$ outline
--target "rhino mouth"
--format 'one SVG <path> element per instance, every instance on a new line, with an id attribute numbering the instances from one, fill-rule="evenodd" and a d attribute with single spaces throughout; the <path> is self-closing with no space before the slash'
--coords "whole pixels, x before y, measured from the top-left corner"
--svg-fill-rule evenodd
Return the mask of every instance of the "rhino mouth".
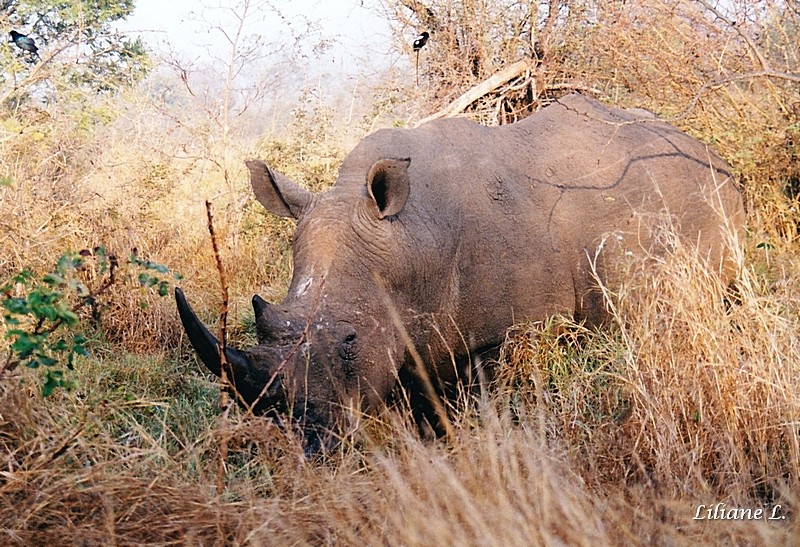
<path id="1" fill-rule="evenodd" d="M 302 444 L 304 455 L 308 458 L 319 456 L 324 456 L 333 452 L 340 443 L 340 438 L 330 426 L 329 420 L 319 415 L 312 409 L 305 409 L 292 414 L 293 429 L 295 433 L 300 439 Z"/>

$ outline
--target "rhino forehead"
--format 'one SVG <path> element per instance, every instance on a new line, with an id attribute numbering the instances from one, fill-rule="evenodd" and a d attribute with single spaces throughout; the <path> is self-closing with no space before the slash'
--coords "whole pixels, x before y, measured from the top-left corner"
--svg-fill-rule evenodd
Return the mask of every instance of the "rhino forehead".
<path id="1" fill-rule="evenodd" d="M 369 280 L 371 272 L 381 272 L 397 262 L 402 246 L 398 233 L 393 233 L 385 226 L 378 223 L 362 212 L 356 197 L 349 196 L 338 196 L 331 199 L 324 206 L 314 211 L 298 225 L 294 243 L 294 266 L 296 274 L 291 293 L 298 295 L 305 294 L 314 286 L 318 287 L 324 282 L 327 287 L 333 282 L 356 285 Z"/>
<path id="2" fill-rule="evenodd" d="M 292 295 L 297 298 L 304 296 L 313 285 L 314 281 L 314 278 L 309 276 L 301 276 L 298 281 L 296 286 L 292 292 Z"/>
<path id="3" fill-rule="evenodd" d="M 345 221 L 330 215 L 317 215 L 298 226 L 294 244 L 294 266 L 299 275 L 295 284 L 294 293 L 305 294 L 314 283 L 315 278 L 327 278 L 334 262 L 346 249 L 346 244 L 348 228 Z"/>

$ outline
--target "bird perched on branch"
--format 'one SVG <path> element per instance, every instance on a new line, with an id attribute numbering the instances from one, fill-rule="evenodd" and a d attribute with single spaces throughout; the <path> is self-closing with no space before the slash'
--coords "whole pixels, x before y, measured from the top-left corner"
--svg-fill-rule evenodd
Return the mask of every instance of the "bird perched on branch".
<path id="1" fill-rule="evenodd" d="M 429 38 L 429 32 L 423 32 L 417 36 L 413 43 L 413 49 L 416 53 L 425 46 Z"/>
<path id="2" fill-rule="evenodd" d="M 430 36 L 428 32 L 423 32 L 419 34 L 412 44 L 413 50 L 416 54 L 416 82 L 419 86 L 418 70 L 419 60 L 419 52 L 426 44 Z"/>
<path id="3" fill-rule="evenodd" d="M 10 31 L 11 40 L 16 46 L 25 51 L 29 52 L 33 55 L 40 59 L 38 52 L 38 49 L 33 39 L 26 35 L 20 33 L 15 30 Z"/>

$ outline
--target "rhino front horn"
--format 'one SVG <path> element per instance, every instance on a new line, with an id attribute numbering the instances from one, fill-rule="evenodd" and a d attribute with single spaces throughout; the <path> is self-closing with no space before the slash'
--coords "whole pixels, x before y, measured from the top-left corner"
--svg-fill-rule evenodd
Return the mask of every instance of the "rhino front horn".
<path id="1" fill-rule="evenodd" d="M 175 296 L 179 314 L 185 330 L 193 347 L 202 361 L 210 371 L 216 375 L 221 377 L 221 366 L 219 352 L 220 342 L 208 330 L 198 318 L 188 303 L 182 290 L 176 286 Z M 240 351 L 234 348 L 226 347 L 225 352 L 226 359 L 233 371 L 234 376 L 233 381 L 245 377 L 249 368 L 249 362 L 246 356 Z"/>

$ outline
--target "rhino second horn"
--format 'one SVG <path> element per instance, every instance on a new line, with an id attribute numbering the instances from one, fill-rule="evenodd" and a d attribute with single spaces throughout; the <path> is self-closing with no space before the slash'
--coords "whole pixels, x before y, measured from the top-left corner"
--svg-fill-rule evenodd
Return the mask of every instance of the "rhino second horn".
<path id="1" fill-rule="evenodd" d="M 254 295 L 252 299 L 252 304 L 257 325 L 265 329 L 266 332 L 278 331 L 285 328 L 286 314 L 280 311 L 278 307 L 266 301 L 258 295 Z"/>
<path id="2" fill-rule="evenodd" d="M 201 360 L 214 375 L 221 376 L 221 366 L 219 352 L 220 342 L 214 337 L 197 317 L 186 299 L 182 289 L 175 287 L 175 296 L 180 318 L 191 343 Z M 234 348 L 226 347 L 225 354 L 227 362 L 231 365 L 234 375 L 233 381 L 245 377 L 249 368 L 249 362 L 246 356 L 240 351 Z"/>
<path id="3" fill-rule="evenodd" d="M 270 304 L 258 295 L 254 295 L 252 299 L 252 304 L 254 311 L 255 317 L 257 320 L 267 313 L 269 309 Z"/>

